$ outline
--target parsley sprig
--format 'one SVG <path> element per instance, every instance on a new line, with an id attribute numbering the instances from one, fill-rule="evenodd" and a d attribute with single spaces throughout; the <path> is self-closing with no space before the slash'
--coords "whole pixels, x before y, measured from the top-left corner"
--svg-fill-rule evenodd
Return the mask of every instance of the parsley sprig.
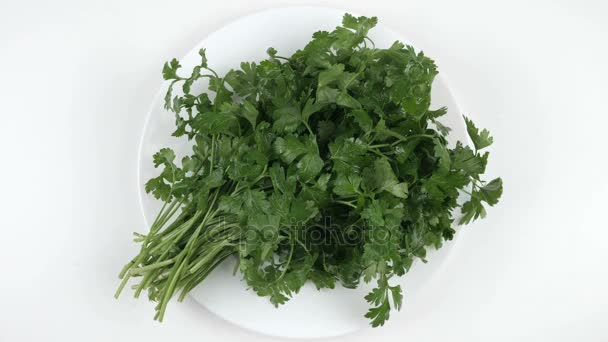
<path id="1" fill-rule="evenodd" d="M 398 41 L 386 49 L 377 48 L 367 35 L 378 19 L 345 15 L 341 26 L 330 32 L 318 31 L 309 43 L 290 57 L 279 56 L 274 48 L 267 49 L 269 58 L 258 63 L 245 62 L 222 77 L 209 67 L 204 48 L 200 50 L 201 63 L 186 74 L 176 58 L 163 66 L 163 78 L 171 82 L 165 98 L 165 108 L 175 113 L 175 136 L 193 141 L 192 153 L 177 162 L 174 151 L 165 147 L 154 155 L 153 164 L 162 171 L 145 184 L 146 191 L 165 203 L 146 235 L 135 233 L 135 241 L 141 244 L 140 252 L 122 269 L 117 297 L 131 278 L 140 280 L 133 288 L 137 297 L 145 290 L 150 300 L 157 302 L 155 318 L 162 321 L 170 298 L 182 299 L 228 257 L 238 258 L 237 269 L 253 290 L 276 306 L 286 303 L 309 280 L 318 288 L 357 287 L 361 281 L 377 281 L 377 287 L 365 297 L 371 307 L 366 315 L 374 327 L 385 324 L 391 309 L 402 308 L 402 287 L 389 284 L 392 277 L 405 275 L 416 258 L 425 261 L 427 247 L 438 248 L 453 237 L 456 212 L 461 211 L 460 225 L 485 216 L 487 206 L 495 205 L 502 193 L 502 179 L 483 180 L 489 152 L 480 152 L 494 142 L 487 130 L 480 130 L 465 116 L 467 130 L 475 149 L 459 142 L 451 149 L 445 140 L 450 130 L 439 121 L 448 109 L 430 110 L 432 83 L 438 72 L 433 60 Z M 207 81 L 208 92 L 193 92 L 193 85 Z M 461 205 L 457 200 L 463 192 L 470 198 Z"/>

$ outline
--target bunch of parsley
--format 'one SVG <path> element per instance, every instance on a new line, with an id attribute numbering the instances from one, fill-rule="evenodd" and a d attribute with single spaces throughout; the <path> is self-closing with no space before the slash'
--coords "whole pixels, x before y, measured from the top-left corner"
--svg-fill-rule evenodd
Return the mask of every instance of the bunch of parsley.
<path id="1" fill-rule="evenodd" d="M 158 302 L 155 319 L 162 320 L 168 303 L 175 294 L 181 300 L 226 258 L 236 256 L 241 275 L 258 295 L 267 296 L 273 305 L 283 304 L 309 280 L 318 288 L 357 287 L 360 281 L 377 281 L 377 287 L 365 297 L 371 307 L 366 315 L 374 326 L 383 325 L 392 307 L 399 309 L 402 303 L 402 288 L 388 284 L 391 277 L 404 275 L 417 257 L 424 261 L 428 247 L 440 248 L 444 240 L 452 239 L 455 212 L 461 211 L 460 225 L 486 215 L 484 204 L 496 205 L 503 189 L 500 177 L 488 182 L 481 179 L 489 154 L 479 152 L 493 142 L 487 130 L 479 131 L 469 119 L 465 119 L 474 150 L 460 142 L 450 149 L 445 139 L 450 130 L 438 121 L 447 108 L 431 110 L 431 87 L 438 70 L 432 60 L 397 41 L 387 49 L 376 48 L 367 35 L 378 19 L 345 15 L 341 26 L 330 32 L 318 31 L 306 46 L 287 58 L 268 48 L 269 58 L 257 64 L 245 62 L 222 77 L 209 67 L 204 49 L 200 50 L 201 61 L 188 75 L 178 71 L 181 67 L 176 58 L 164 65 L 163 77 L 171 82 L 165 100 L 167 109 L 175 113 L 176 129 L 173 135 L 193 141 L 193 152 L 176 163 L 176 154 L 166 147 L 154 155 L 153 162 L 163 172 L 146 182 L 145 189 L 165 203 L 146 235 L 135 234 L 142 251 L 123 268 L 117 297 L 131 276 L 140 279 L 133 287 L 137 298 L 144 289 L 151 300 Z M 191 93 L 192 84 L 207 81 L 208 92 Z M 457 201 L 461 192 L 468 194 L 468 200 L 462 204 Z"/>

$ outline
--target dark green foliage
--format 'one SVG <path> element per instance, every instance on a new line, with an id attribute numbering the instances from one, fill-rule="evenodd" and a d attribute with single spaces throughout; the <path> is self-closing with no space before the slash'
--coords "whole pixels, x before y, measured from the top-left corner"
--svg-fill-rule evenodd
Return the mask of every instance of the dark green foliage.
<path id="1" fill-rule="evenodd" d="M 384 325 L 392 308 L 401 309 L 402 288 L 388 284 L 391 277 L 405 275 L 416 258 L 425 260 L 428 246 L 438 248 L 453 237 L 455 214 L 460 207 L 462 224 L 486 215 L 485 205 L 494 206 L 503 192 L 500 177 L 487 183 L 482 180 L 489 154 L 478 152 L 494 141 L 487 130 L 480 131 L 468 118 L 464 118 L 474 149 L 459 142 L 454 148 L 447 147 L 446 136 L 450 130 L 438 121 L 447 108 L 429 109 L 431 88 L 437 69 L 432 59 L 397 41 L 387 49 L 376 48 L 367 35 L 378 19 L 346 15 L 335 31 L 314 33 L 312 41 L 289 58 L 281 57 L 273 47 L 267 50 L 269 58 L 258 63 L 245 62 L 221 77 L 208 67 L 204 48 L 200 51 L 201 63 L 190 72 L 183 72 L 177 59 L 164 64 L 163 77 L 171 82 L 164 105 L 176 115 L 176 137 L 184 136 L 194 142 L 193 153 L 177 164 L 174 152 L 164 147 L 152 159 L 160 174 L 146 183 L 145 190 L 166 203 L 146 236 L 138 234 L 136 240 L 142 243 L 141 252 L 121 271 L 122 282 L 118 294 L 130 277 L 142 277 L 135 289 L 137 297 L 145 289 L 150 299 L 158 302 L 156 319 L 162 320 L 168 302 L 176 292 L 182 298 L 229 255 L 238 258 L 241 275 L 258 295 L 267 296 L 275 307 L 286 302 L 310 279 L 318 288 L 334 288 L 337 283 L 352 289 L 362 281 L 377 281 L 378 286 L 365 297 L 372 307 L 366 315 L 374 326 Z M 209 93 L 191 94 L 192 85 L 202 79 L 209 80 Z M 456 200 L 463 191 L 471 196 L 461 207 Z"/>

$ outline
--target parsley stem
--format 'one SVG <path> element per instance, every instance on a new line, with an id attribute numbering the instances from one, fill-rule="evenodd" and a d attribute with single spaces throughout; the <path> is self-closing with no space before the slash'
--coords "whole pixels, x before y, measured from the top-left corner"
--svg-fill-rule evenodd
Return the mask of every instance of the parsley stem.
<path id="1" fill-rule="evenodd" d="M 205 67 L 203 68 L 211 72 L 215 77 L 215 78 L 219 79 L 220 78 L 218 74 L 212 69 L 208 67 Z"/>
<path id="2" fill-rule="evenodd" d="M 295 239 L 298 244 L 308 253 L 310 253 L 309 249 L 306 246 L 306 245 L 297 238 L 297 235 Z"/>
<path id="3" fill-rule="evenodd" d="M 216 134 L 212 135 L 211 153 L 210 160 L 210 165 L 209 172 L 210 174 L 213 169 L 215 156 L 215 152 Z"/>
<path id="4" fill-rule="evenodd" d="M 229 256 L 234 254 L 234 251 L 230 250 L 226 250 L 218 255 L 213 264 L 211 265 L 203 271 L 196 274 L 191 275 L 190 279 L 186 281 L 182 289 L 182 291 L 177 301 L 182 301 L 185 297 L 190 291 L 207 277 L 209 273 L 210 273 Z"/>
<path id="5" fill-rule="evenodd" d="M 434 139 L 435 137 L 436 136 L 425 134 L 420 134 L 408 136 L 406 137 L 399 134 L 393 132 L 392 136 L 398 138 L 398 140 L 392 143 L 390 146 L 394 146 L 402 142 L 405 142 L 411 139 L 416 138 L 425 138 Z"/>
<path id="6" fill-rule="evenodd" d="M 146 272 L 152 270 L 163 267 L 164 266 L 172 264 L 176 260 L 172 258 L 157 263 L 140 267 L 136 268 L 131 268 L 130 271 L 131 274 L 141 274 Z"/>
<path id="7" fill-rule="evenodd" d="M 167 305 L 175 290 L 175 287 L 182 271 L 186 266 L 192 253 L 194 243 L 205 225 L 207 220 L 210 216 L 214 216 L 217 210 L 212 211 L 208 209 L 205 214 L 202 221 L 198 225 L 193 234 L 189 238 L 184 249 L 180 252 L 169 276 L 169 283 L 163 294 L 158 311 L 158 320 L 162 321 L 164 317 L 164 313 Z M 213 198 L 209 207 L 212 208 L 218 196 L 219 192 L 216 190 Z"/>
<path id="8" fill-rule="evenodd" d="M 474 195 L 470 192 L 464 189 L 461 189 L 459 190 L 471 196 L 472 198 L 473 196 Z"/>
<path id="9" fill-rule="evenodd" d="M 168 212 L 165 212 L 167 202 L 165 202 L 162 207 L 153 224 L 149 232 L 142 243 L 142 246 L 139 255 L 126 265 L 123 268 L 119 274 L 119 278 L 122 278 L 122 280 L 114 295 L 117 299 L 132 275 L 128 272 L 134 265 L 138 265 L 146 256 L 145 250 L 147 246 L 149 240 L 152 235 L 161 228 L 155 228 L 155 224 L 158 227 L 159 218 L 165 218 Z M 169 208 L 171 208 L 174 206 L 176 201 L 174 201 L 170 204 Z M 170 213 L 171 209 L 169 209 Z"/>
<path id="10" fill-rule="evenodd" d="M 168 202 L 166 201 L 164 201 L 162 206 L 160 210 L 152 224 L 151 227 L 154 227 L 157 223 L 159 219 L 162 215 L 166 207 Z"/>
<path id="11" fill-rule="evenodd" d="M 382 158 L 386 157 L 385 156 L 384 154 L 372 148 L 368 148 L 368 152 L 369 151 L 381 157 Z"/>
<path id="12" fill-rule="evenodd" d="M 309 133 L 311 136 L 315 136 L 315 135 L 312 130 L 308 123 L 306 121 L 302 121 L 307 129 Z"/>
<path id="13" fill-rule="evenodd" d="M 148 235 L 149 236 L 156 234 L 166 223 L 181 207 L 181 202 L 183 201 L 178 201 L 176 200 L 172 202 L 167 211 L 157 223 L 151 227 L 150 232 Z M 145 244 L 148 241 L 144 241 Z"/>
<path id="14" fill-rule="evenodd" d="M 294 250 L 294 239 L 292 238 L 290 238 L 290 250 L 287 262 L 283 269 L 281 275 L 274 281 L 277 282 L 284 277 L 287 271 L 291 262 Z"/>
<path id="15" fill-rule="evenodd" d="M 160 242 L 149 250 L 149 254 L 153 255 L 166 246 L 167 244 L 180 239 L 190 228 L 203 213 L 200 211 L 193 216 L 189 219 L 180 225 L 170 234 L 164 237 L 166 238 Z"/>
<path id="16" fill-rule="evenodd" d="M 188 273 L 193 273 L 197 271 L 207 263 L 213 260 L 217 253 L 219 253 L 227 244 L 226 240 L 223 242 L 218 244 L 214 246 L 207 246 L 206 250 L 207 252 L 200 258 L 198 262 L 188 269 Z"/>
<path id="17" fill-rule="evenodd" d="M 375 44 L 373 40 L 367 36 L 366 37 L 365 35 L 364 40 L 366 39 L 371 42 L 371 43 L 373 47 L 374 48 L 375 48 Z"/>
<path id="18" fill-rule="evenodd" d="M 353 208 L 357 208 L 357 206 L 350 202 L 338 200 L 338 201 L 335 202 L 338 203 L 343 204 L 349 206 Z"/>
<path id="19" fill-rule="evenodd" d="M 240 264 L 240 258 L 237 258 L 237 260 L 235 264 L 235 267 L 233 269 L 233 276 L 235 276 L 239 268 Z"/>

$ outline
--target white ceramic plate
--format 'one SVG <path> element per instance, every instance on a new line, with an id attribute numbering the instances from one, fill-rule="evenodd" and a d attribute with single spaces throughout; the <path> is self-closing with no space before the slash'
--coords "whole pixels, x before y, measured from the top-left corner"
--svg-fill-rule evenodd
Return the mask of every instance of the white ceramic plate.
<path id="1" fill-rule="evenodd" d="M 345 334 L 369 326 L 368 320 L 363 317 L 369 306 L 363 298 L 374 285 L 364 286 L 354 290 L 339 287 L 333 290 L 318 291 L 309 283 L 289 302 L 277 309 L 270 304 L 267 298 L 258 297 L 253 291 L 249 290 L 238 274 L 232 275 L 234 260 L 228 260 L 214 271 L 205 282 L 191 292 L 194 299 L 213 313 L 239 326 L 269 335 L 302 338 L 327 337 Z M 281 56 L 289 56 L 308 42 L 316 30 L 331 30 L 340 23 L 345 11 L 318 7 L 292 7 L 264 11 L 241 18 L 211 34 L 194 47 L 180 62 L 187 71 L 199 62 L 198 49 L 206 47 L 210 66 L 221 75 L 233 68 L 238 68 L 241 61 L 258 61 L 266 58 L 266 48 L 275 47 Z M 190 145 L 182 139 L 171 137 L 174 126 L 174 115 L 163 110 L 163 95 L 167 88 L 165 82 L 152 105 L 141 142 L 139 175 L 141 203 L 146 225 L 153 218 L 160 207 L 159 203 L 145 193 L 143 183 L 158 173 L 152 166 L 152 154 L 164 147 L 172 147 L 179 156 L 190 151 Z M 438 251 L 431 251 L 428 264 L 416 263 L 405 277 L 394 281 L 402 285 L 406 298 L 411 297 L 429 281 L 445 260 L 454 241 Z M 449 112 L 441 121 L 453 129 L 449 137 L 451 144 L 458 140 L 468 142 L 465 127 L 457 106 L 441 74 L 433 84 L 432 107 L 448 106 Z M 369 34 L 378 47 L 388 47 L 397 39 L 407 44 L 406 39 L 381 24 Z M 203 85 L 197 90 L 205 90 Z"/>

